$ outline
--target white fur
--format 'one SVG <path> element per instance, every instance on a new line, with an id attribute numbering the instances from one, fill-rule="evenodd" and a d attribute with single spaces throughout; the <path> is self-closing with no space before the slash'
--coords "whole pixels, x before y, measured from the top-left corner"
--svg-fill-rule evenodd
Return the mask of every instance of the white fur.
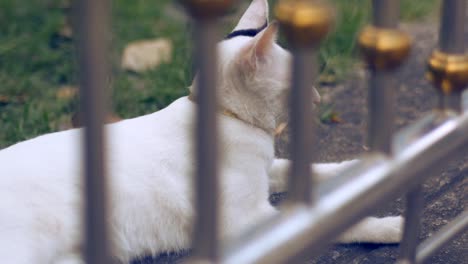
<path id="1" fill-rule="evenodd" d="M 254 29 L 262 27 L 267 21 L 268 17 L 268 2 L 264 0 L 258 1 L 254 0 L 249 6 L 234 29 L 234 30 L 249 29 Z"/>
<path id="2" fill-rule="evenodd" d="M 269 178 L 269 189 L 271 194 L 276 193 L 285 192 L 287 189 L 288 180 L 287 177 L 290 167 L 290 161 L 283 159 L 275 159 L 270 169 Z M 324 181 L 334 176 L 343 171 L 349 167 L 359 162 L 358 160 L 352 160 L 350 161 L 345 161 L 338 163 L 331 163 L 313 164 L 311 167 L 311 173 L 315 173 L 318 182 Z"/>
<path id="3" fill-rule="evenodd" d="M 194 215 L 193 204 L 193 177 L 195 165 L 193 158 L 193 136 L 195 104 L 184 96 L 159 112 L 105 126 L 108 138 L 106 150 L 109 179 L 109 209 L 108 222 L 112 239 L 112 250 L 114 257 L 123 262 L 139 256 L 189 248 Z M 250 226 L 275 213 L 275 209 L 268 202 L 269 191 L 284 191 L 288 165 L 286 161 L 274 160 L 273 133 L 275 126 L 285 118 L 287 111 L 287 95 L 289 79 L 289 54 L 274 43 L 277 27 L 273 24 L 255 37 L 237 37 L 219 44 L 219 77 L 218 86 L 221 106 L 237 114 L 239 119 L 219 114 L 221 150 L 220 164 L 221 202 L 222 213 L 220 221 L 222 237 L 237 235 Z M 27 264 L 34 263 L 80 263 L 81 239 L 82 188 L 81 175 L 81 128 L 67 131 L 49 134 L 14 145 L 0 152 L 0 254 L 3 263 Z M 400 239 L 401 218 L 369 219 L 363 221 L 349 236 L 344 236 L 344 241 L 396 242 Z M 248 10 L 256 15 L 245 15 L 253 26 L 262 19 L 266 20 L 267 4 L 261 0 L 254 0 L 253 7 Z M 329 174 L 344 167 L 338 164 L 317 165 L 318 170 Z M 239 25 L 245 26 L 250 23 L 240 20 Z M 196 93 L 195 84 L 191 90 Z"/>

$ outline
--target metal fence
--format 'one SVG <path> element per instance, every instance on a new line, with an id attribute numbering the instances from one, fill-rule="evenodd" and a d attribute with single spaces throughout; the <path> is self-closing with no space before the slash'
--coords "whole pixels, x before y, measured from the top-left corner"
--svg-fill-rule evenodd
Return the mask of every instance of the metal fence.
<path id="1" fill-rule="evenodd" d="M 418 245 L 419 217 L 422 205 L 421 182 L 440 168 L 444 161 L 453 159 L 468 147 L 468 113 L 461 108 L 461 94 L 468 81 L 468 58 L 464 49 L 465 0 L 446 0 L 442 2 L 439 47 L 428 60 L 428 77 L 439 92 L 440 104 L 432 113 L 394 135 L 392 104 L 394 71 L 406 57 L 410 48 L 409 37 L 398 29 L 399 0 L 373 0 L 373 24 L 364 29 L 358 40 L 370 70 L 369 86 L 369 143 L 372 151 L 350 170 L 336 176 L 343 183 L 330 191 L 321 186 L 312 185 L 309 169 L 313 150 L 303 148 L 313 135 L 313 129 L 302 113 L 308 113 L 310 104 L 302 98 L 311 98 L 309 84 L 314 80 L 310 73 L 316 67 L 315 56 L 318 42 L 325 34 L 332 20 L 332 13 L 322 2 L 302 0 L 282 0 L 276 6 L 276 15 L 293 49 L 294 54 L 292 92 L 292 162 L 288 208 L 279 216 L 266 222 L 256 233 L 227 246 L 221 246 L 216 227 L 217 221 L 217 149 L 215 107 L 216 102 L 215 75 L 216 60 L 211 51 L 215 48 L 217 36 L 217 18 L 230 9 L 234 0 L 183 0 L 184 4 L 195 22 L 194 53 L 199 73 L 198 118 L 196 131 L 198 168 L 196 178 L 196 218 L 194 239 L 194 255 L 189 261 L 232 263 L 275 263 L 300 259 L 306 250 L 309 256 L 320 253 L 328 242 L 372 211 L 381 203 L 406 193 L 408 199 L 405 228 L 400 261 L 404 263 L 422 263 L 445 244 L 468 227 L 468 211 L 463 213 L 430 238 Z M 105 221 L 105 172 L 103 144 L 105 140 L 102 126 L 107 103 L 105 90 L 109 71 L 106 58 L 109 5 L 107 0 L 77 0 L 80 39 L 79 43 L 82 109 L 85 128 L 84 147 L 86 228 L 85 259 L 87 263 L 106 263 L 110 262 Z"/>

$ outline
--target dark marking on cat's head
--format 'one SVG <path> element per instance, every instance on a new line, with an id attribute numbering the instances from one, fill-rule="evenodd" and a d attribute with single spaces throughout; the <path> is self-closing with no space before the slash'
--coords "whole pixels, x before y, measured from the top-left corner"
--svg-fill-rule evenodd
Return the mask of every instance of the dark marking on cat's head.
<path id="1" fill-rule="evenodd" d="M 225 37 L 225 40 L 227 40 L 238 36 L 242 36 L 253 37 L 263 30 L 268 26 L 268 23 L 269 22 L 265 21 L 264 25 L 259 28 L 255 29 L 244 29 L 236 30 L 232 32 Z"/>

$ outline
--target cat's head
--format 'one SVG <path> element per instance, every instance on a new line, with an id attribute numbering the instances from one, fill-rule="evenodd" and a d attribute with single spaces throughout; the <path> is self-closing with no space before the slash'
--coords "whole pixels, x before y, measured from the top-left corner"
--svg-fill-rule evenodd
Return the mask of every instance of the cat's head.
<path id="1" fill-rule="evenodd" d="M 289 52 L 279 46 L 276 42 L 278 31 L 278 23 L 268 23 L 268 0 L 254 0 L 243 15 L 234 29 L 223 41 L 218 44 L 218 79 L 217 92 L 220 106 L 233 112 L 242 120 L 272 133 L 279 123 L 287 121 L 289 94 L 291 79 L 291 67 L 292 57 Z M 311 83 L 313 97 L 310 101 L 311 104 L 317 103 L 321 98 Z M 192 92 L 196 92 L 195 86 L 191 85 Z"/>

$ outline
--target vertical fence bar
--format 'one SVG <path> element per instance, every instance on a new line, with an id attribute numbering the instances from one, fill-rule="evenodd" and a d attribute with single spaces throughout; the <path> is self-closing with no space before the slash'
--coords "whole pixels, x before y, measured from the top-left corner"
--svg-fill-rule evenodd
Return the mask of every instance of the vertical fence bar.
<path id="1" fill-rule="evenodd" d="M 217 18 L 228 10 L 232 4 L 230 0 L 221 1 L 217 0 L 186 0 L 182 2 L 194 20 L 195 25 L 193 38 L 195 45 L 193 53 L 198 73 L 196 86 L 197 100 L 197 118 L 195 134 L 196 145 L 195 158 L 197 165 L 195 181 L 196 194 L 195 207 L 196 215 L 193 238 L 194 257 L 199 261 L 208 261 L 215 262 L 219 259 L 218 240 L 218 216 L 219 212 L 218 203 L 219 197 L 217 172 L 218 148 L 218 139 L 216 114 L 217 106 L 216 88 L 217 76 L 217 56 L 216 52 L 217 34 Z"/>
<path id="2" fill-rule="evenodd" d="M 391 155 L 391 140 L 394 129 L 394 112 L 393 108 L 394 96 L 394 80 L 391 73 L 378 71 L 372 73 L 369 82 L 370 89 L 368 91 L 369 108 L 368 141 L 369 146 L 372 151 L 380 151 Z"/>
<path id="3" fill-rule="evenodd" d="M 394 113 L 393 109 L 395 84 L 394 83 L 394 71 L 404 60 L 408 56 L 411 42 L 408 35 L 397 29 L 400 3 L 396 0 L 373 0 L 373 18 L 372 25 L 365 28 L 361 33 L 359 37 L 359 45 L 370 70 L 371 75 L 369 79 L 368 101 L 369 107 L 368 143 L 372 151 L 388 154 L 392 154 L 391 144 L 394 127 Z"/>
<path id="4" fill-rule="evenodd" d="M 466 0 L 444 0 L 442 7 L 439 38 L 439 46 L 441 52 L 453 54 L 463 54 L 465 51 L 465 34 L 464 36 L 465 31 L 466 5 Z M 461 112 L 462 105 L 461 98 L 461 92 L 456 91 L 452 93 L 440 96 L 440 107 L 443 109 L 452 109 L 458 112 Z"/>
<path id="5" fill-rule="evenodd" d="M 368 143 L 372 151 L 380 151 L 384 153 L 391 154 L 391 140 L 394 128 L 394 113 L 393 109 L 394 99 L 394 93 L 395 87 L 393 73 L 385 70 L 372 70 L 369 82 L 369 108 Z M 399 9 L 399 1 L 395 0 L 373 0 L 373 23 L 375 27 L 382 28 L 396 28 L 398 23 Z"/>
<path id="6" fill-rule="evenodd" d="M 406 206 L 405 219 L 403 240 L 400 246 L 401 250 L 399 263 L 403 264 L 404 263 L 406 264 L 415 263 L 416 255 L 416 248 L 418 244 L 419 240 L 420 224 L 420 219 L 422 211 L 423 199 L 422 192 L 422 188 L 420 184 L 418 186 L 409 191 L 406 197 Z"/>
<path id="7" fill-rule="evenodd" d="M 398 25 L 399 11 L 400 5 L 399 0 L 372 0 L 372 8 L 373 16 L 372 21 L 373 25 L 377 27 L 388 28 L 396 28 Z"/>
<path id="8" fill-rule="evenodd" d="M 308 203 L 312 202 L 312 182 L 310 166 L 314 149 L 313 148 L 313 136 L 314 126 L 312 116 L 312 84 L 314 81 L 316 73 L 316 52 L 312 49 L 296 49 L 293 54 L 293 75 L 291 97 L 291 107 L 290 111 L 292 128 L 291 149 L 292 163 L 289 180 L 289 189 L 291 201 Z"/>
<path id="9" fill-rule="evenodd" d="M 108 49 L 107 40 L 109 12 L 109 2 L 105 0 L 82 0 L 77 2 L 78 11 L 77 24 L 79 35 L 78 42 L 79 58 L 81 109 L 84 122 L 84 138 L 83 145 L 85 200 L 85 244 L 84 248 L 85 254 L 85 262 L 91 264 L 109 263 L 106 220 L 106 178 L 105 155 L 104 151 L 105 139 L 103 128 L 103 123 L 106 112 L 107 101 L 106 97 L 108 70 L 106 53 Z"/>
<path id="10" fill-rule="evenodd" d="M 276 8 L 276 14 L 281 25 L 285 31 L 286 36 L 293 48 L 293 69 L 290 114 L 292 129 L 291 147 L 292 163 L 289 180 L 290 202 L 311 203 L 313 194 L 311 186 L 313 180 L 310 174 L 310 165 L 312 161 L 313 149 L 313 111 L 312 92 L 314 79 L 317 72 L 316 59 L 316 52 L 319 42 L 328 32 L 331 25 L 332 15 L 330 8 L 324 4 L 309 0 L 298 1 L 290 0 L 284 0 L 279 2 Z"/>
<path id="11" fill-rule="evenodd" d="M 465 232 L 468 228 L 468 211 L 465 211 L 458 216 L 448 224 L 439 230 L 436 234 L 425 240 L 422 244 L 418 246 L 417 254 L 415 259 L 415 263 L 424 263 L 434 254 L 439 250 L 446 244 Z"/>
<path id="12" fill-rule="evenodd" d="M 453 84 L 449 79 L 460 79 L 454 75 L 447 74 L 450 70 L 449 63 L 458 63 L 462 61 L 459 58 L 454 60 L 454 56 L 448 54 L 453 53 L 464 53 L 464 21 L 466 9 L 465 0 L 445 0 L 442 5 L 439 38 L 439 44 L 440 52 L 436 51 L 432 56 L 429 62 L 430 78 L 440 90 L 440 110 L 451 109 L 461 112 L 461 89 L 457 90 Z M 422 187 L 418 186 L 410 191 L 407 196 L 406 217 L 403 241 L 401 247 L 401 254 L 399 263 L 416 263 L 417 246 L 419 238 L 420 219 L 423 205 L 422 196 Z M 465 61 L 466 74 L 468 70 L 467 61 Z M 440 69 L 434 70 L 438 67 Z"/>
<path id="13" fill-rule="evenodd" d="M 464 53 L 465 49 L 464 43 L 465 41 L 465 35 L 464 27 L 465 29 L 466 5 L 466 0 L 444 0 L 442 5 L 441 16 L 440 30 L 439 37 L 439 47 L 442 52 L 459 54 L 460 53 Z"/>
<path id="14" fill-rule="evenodd" d="M 218 223 L 217 219 L 218 211 L 218 200 L 219 194 L 218 189 L 217 168 L 218 146 L 217 141 L 216 102 L 216 57 L 213 52 L 216 48 L 216 26 L 210 21 L 196 21 L 194 34 L 195 44 L 195 57 L 198 71 L 197 112 L 196 144 L 197 172 L 196 182 L 197 194 L 196 204 L 197 216 L 193 244 L 198 258 L 216 260 L 218 251 Z"/>
<path id="15" fill-rule="evenodd" d="M 441 16 L 439 38 L 439 51 L 434 51 L 429 61 L 429 78 L 439 90 L 439 108 L 443 110 L 453 110 L 460 113 L 462 109 L 461 95 L 462 91 L 466 86 L 468 76 L 460 81 L 460 76 L 456 76 L 461 68 L 465 75 L 468 62 L 465 54 L 465 36 L 464 34 L 466 14 L 466 0 L 443 0 L 441 10 Z"/>
<path id="16" fill-rule="evenodd" d="M 359 42 L 371 71 L 371 75 L 369 83 L 369 121 L 368 132 L 369 144 L 372 150 L 384 153 L 392 156 L 394 151 L 392 144 L 394 125 L 394 113 L 393 109 L 395 84 L 394 83 L 394 69 L 402 63 L 403 59 L 407 57 L 410 47 L 410 41 L 407 35 L 397 29 L 398 25 L 399 10 L 400 6 L 399 1 L 391 0 L 373 0 L 373 27 L 366 28 L 360 35 Z M 415 256 L 415 249 L 418 241 L 419 227 L 419 217 L 422 205 L 421 188 L 422 187 L 418 186 L 408 192 L 407 198 L 407 206 L 404 237 L 402 248 L 403 259 L 413 264 Z"/>
<path id="17" fill-rule="evenodd" d="M 369 144 L 372 150 L 379 151 L 389 154 L 393 154 L 392 143 L 394 128 L 394 112 L 393 107 L 396 87 L 394 77 L 394 72 L 384 71 L 374 71 L 371 77 L 369 93 L 369 100 L 370 104 L 369 111 L 370 118 L 369 123 Z M 406 215 L 404 229 L 404 236 L 402 246 L 402 256 L 413 264 L 415 256 L 415 250 L 418 242 L 419 228 L 419 218 L 421 211 L 422 199 L 421 186 L 411 189 L 406 197 Z M 397 28 L 399 15 L 400 1 L 390 0 L 373 0 L 373 22 L 374 26 L 382 28 Z"/>

